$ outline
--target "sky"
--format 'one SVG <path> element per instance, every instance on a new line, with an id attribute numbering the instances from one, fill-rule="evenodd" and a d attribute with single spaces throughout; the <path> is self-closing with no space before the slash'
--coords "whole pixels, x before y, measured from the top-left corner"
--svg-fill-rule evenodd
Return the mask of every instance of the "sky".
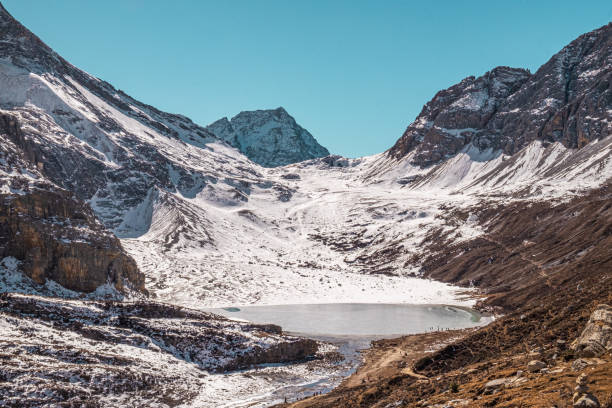
<path id="1" fill-rule="evenodd" d="M 75 0 L 2 0 L 3 5 L 15 17 L 61 55 L 76 66 L 110 83 L 137 99 L 163 110 L 187 116 L 200 125 L 206 125 L 225 116 L 230 117 L 244 110 L 284 108 L 323 145 L 335 154 L 356 157 L 382 152 L 392 146 L 435 93 L 471 75 L 479 76 L 499 65 L 528 68 L 533 72 L 564 46 L 581 34 L 602 26 L 612 20 L 612 1 L 479 1 L 239 0 L 192 1 L 120 0 L 89 1 Z"/>

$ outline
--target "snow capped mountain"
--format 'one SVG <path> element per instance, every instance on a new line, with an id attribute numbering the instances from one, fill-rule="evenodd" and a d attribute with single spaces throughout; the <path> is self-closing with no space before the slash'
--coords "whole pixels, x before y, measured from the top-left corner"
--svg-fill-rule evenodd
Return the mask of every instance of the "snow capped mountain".
<path id="1" fill-rule="evenodd" d="M 208 126 L 207 130 L 236 148 L 254 162 L 266 167 L 276 167 L 329 155 L 329 151 L 318 143 L 308 131 L 297 124 L 294 118 L 286 112 L 284 108 L 280 107 L 273 110 L 244 111 L 235 116 L 230 120 L 223 118 Z"/>
<path id="2" fill-rule="evenodd" d="M 138 206 L 156 194 L 157 189 L 176 192 L 186 196 L 193 196 L 204 189 L 222 201 L 242 200 L 238 187 L 244 178 L 260 181 L 258 170 L 244 157 L 224 145 L 205 129 L 194 124 L 187 118 L 162 112 L 134 100 L 111 86 L 77 69 L 58 56 L 10 16 L 5 10 L 1 10 L 0 17 L 3 39 L 0 50 L 0 84 L 2 91 L 1 108 L 18 123 L 24 136 L 21 146 L 45 165 L 40 167 L 42 175 L 55 184 L 74 192 L 80 198 L 89 202 L 105 225 L 121 235 L 138 233 L 140 227 L 134 223 L 148 224 L 147 210 Z"/>
<path id="3" fill-rule="evenodd" d="M 560 142 L 568 148 L 580 148 L 592 141 L 603 138 L 612 133 L 612 99 L 610 85 L 612 78 L 612 23 L 579 37 L 555 55 L 534 74 L 522 69 L 498 67 L 478 78 L 470 77 L 447 89 L 439 92 L 423 109 L 421 113 L 389 151 L 390 156 L 400 158 L 414 151 L 410 161 L 415 165 L 425 167 L 444 161 L 470 144 L 482 151 L 489 149 L 498 150 L 508 155 L 514 154 L 535 140 L 550 142 Z"/>

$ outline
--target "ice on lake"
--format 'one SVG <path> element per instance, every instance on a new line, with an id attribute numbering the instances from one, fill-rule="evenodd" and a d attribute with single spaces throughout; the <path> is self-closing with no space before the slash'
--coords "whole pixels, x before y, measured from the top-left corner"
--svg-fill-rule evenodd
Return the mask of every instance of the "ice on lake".
<path id="1" fill-rule="evenodd" d="M 468 308 L 440 305 L 342 303 L 335 304 L 310 304 L 233 307 L 212 310 L 213 312 L 230 318 L 241 319 L 256 323 L 271 323 L 281 326 L 285 332 L 314 336 L 390 336 L 420 333 L 437 330 L 458 329 L 486 325 L 493 319 Z"/>

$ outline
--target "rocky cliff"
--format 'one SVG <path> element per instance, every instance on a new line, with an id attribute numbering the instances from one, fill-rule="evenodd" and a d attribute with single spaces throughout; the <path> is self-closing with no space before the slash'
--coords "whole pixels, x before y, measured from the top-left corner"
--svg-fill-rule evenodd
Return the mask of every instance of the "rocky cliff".
<path id="1" fill-rule="evenodd" d="M 223 118 L 205 128 L 210 132 L 239 150 L 253 161 L 265 167 L 276 167 L 304 161 L 329 155 L 329 151 L 318 143 L 312 135 L 298 124 L 294 119 L 283 107 L 271 110 L 243 111 L 230 120 Z"/>
<path id="2" fill-rule="evenodd" d="M 468 144 L 472 144 L 481 151 L 489 149 L 511 155 L 535 140 L 550 142 L 560 142 L 568 148 L 579 148 L 590 142 L 607 136 L 612 133 L 612 122 L 610 118 L 612 110 L 612 23 L 579 37 L 556 54 L 533 74 L 524 69 L 505 67 L 498 67 L 478 78 L 470 77 L 451 87 L 437 93 L 433 99 L 426 104 L 420 114 L 388 152 L 391 157 L 400 158 L 412 153 L 410 160 L 412 164 L 425 167 L 438 163 L 456 154 Z"/>
<path id="3" fill-rule="evenodd" d="M 120 292 L 134 290 L 145 293 L 144 276 L 139 270 L 134 260 L 126 254 L 117 238 L 105 229 L 96 219 L 89 206 L 64 191 L 52 191 L 36 190 L 28 193 L 15 195 L 0 194 L 0 258 L 12 257 L 21 262 L 20 269 L 37 284 L 44 285 L 49 279 L 68 289 L 79 292 L 92 292 L 102 285 L 110 284 Z"/>

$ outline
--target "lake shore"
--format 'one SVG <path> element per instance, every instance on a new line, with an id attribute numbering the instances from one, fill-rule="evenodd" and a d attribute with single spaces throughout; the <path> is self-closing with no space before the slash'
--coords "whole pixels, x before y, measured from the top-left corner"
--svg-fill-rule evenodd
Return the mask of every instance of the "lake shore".
<path id="1" fill-rule="evenodd" d="M 278 405 L 277 408 L 290 408 L 321 407 L 342 406 L 342 402 L 348 399 L 352 399 L 364 392 L 372 384 L 378 384 L 393 377 L 404 376 L 412 377 L 417 381 L 427 381 L 423 376 L 415 373 L 411 368 L 416 361 L 433 352 L 474 332 L 478 328 L 468 328 L 464 329 L 439 331 L 425 333 L 413 334 L 396 338 L 373 340 L 369 348 L 362 350 L 362 362 L 354 373 L 347 377 L 330 393 L 305 398 L 285 404 Z"/>

